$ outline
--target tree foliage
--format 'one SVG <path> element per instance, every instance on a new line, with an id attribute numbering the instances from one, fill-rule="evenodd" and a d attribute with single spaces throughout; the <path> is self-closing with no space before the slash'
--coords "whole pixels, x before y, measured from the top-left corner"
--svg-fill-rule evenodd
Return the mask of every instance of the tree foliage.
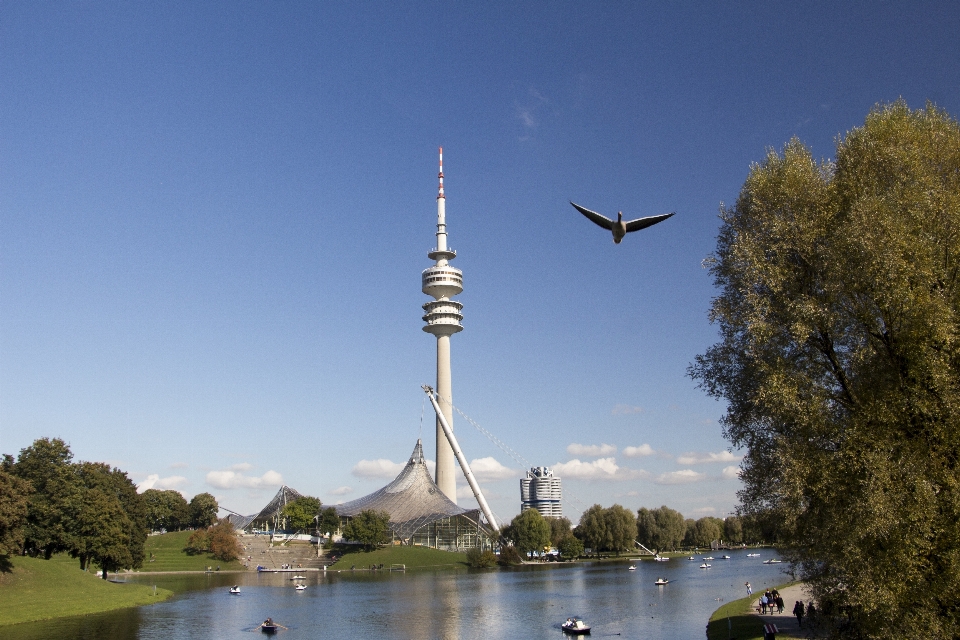
<path id="1" fill-rule="evenodd" d="M 638 510 L 637 519 L 637 540 L 642 544 L 655 551 L 675 550 L 682 544 L 686 531 L 686 526 L 682 514 L 664 505 L 656 509 L 651 509 L 642 508 Z"/>
<path id="2" fill-rule="evenodd" d="M 487 568 L 496 566 L 498 559 L 495 553 L 489 549 L 485 550 L 481 550 L 478 548 L 471 548 L 466 553 L 468 565 L 475 568 Z"/>
<path id="3" fill-rule="evenodd" d="M 227 518 L 223 518 L 208 529 L 208 541 L 210 553 L 215 559 L 227 562 L 239 559 L 243 553 L 243 548 L 238 536 L 237 531 L 233 524 Z"/>
<path id="4" fill-rule="evenodd" d="M 28 554 L 49 559 L 53 554 L 70 550 L 74 542 L 72 523 L 82 500 L 80 481 L 72 462 L 73 456 L 68 445 L 61 439 L 40 438 L 28 447 L 22 449 L 11 471 L 14 475 L 29 482 L 34 490 L 28 500 L 27 518 L 23 528 L 24 548 Z"/>
<path id="5" fill-rule="evenodd" d="M 561 555 L 564 560 L 573 560 L 584 554 L 584 543 L 571 533 L 565 537 L 556 545 Z"/>
<path id="6" fill-rule="evenodd" d="M 142 493 L 148 516 L 148 525 L 152 531 L 179 531 L 190 526 L 191 518 L 189 505 L 185 498 L 176 490 L 166 490 L 148 489 Z"/>
<path id="7" fill-rule="evenodd" d="M 337 532 L 340 527 L 340 518 L 335 508 L 333 507 L 328 507 L 321 510 L 318 525 L 318 530 L 320 534 L 329 536 Z"/>
<path id="8" fill-rule="evenodd" d="M 550 545 L 551 528 L 549 522 L 541 516 L 537 509 L 528 509 L 523 511 L 512 520 L 509 526 L 509 536 L 520 553 L 525 554 L 532 552 L 543 552 L 545 547 Z"/>
<path id="9" fill-rule="evenodd" d="M 348 540 L 359 542 L 369 549 L 384 544 L 388 541 L 389 523 L 389 513 L 370 509 L 362 511 L 351 519 L 343 529 L 343 537 Z"/>
<path id="10" fill-rule="evenodd" d="M 710 310 L 722 339 L 692 364 L 691 373 L 708 393 L 727 402 L 723 433 L 737 447 L 746 448 L 740 497 L 743 512 L 771 525 L 820 603 L 821 616 L 849 615 L 843 634 L 866 638 L 960 636 L 960 561 L 960 291 L 960 126 L 933 106 L 912 112 L 902 101 L 873 109 L 863 125 L 837 141 L 836 162 L 817 162 L 800 142 L 791 140 L 780 154 L 771 151 L 763 163 L 753 166 L 734 207 L 721 209 L 722 226 L 711 268 L 720 292 Z"/>
<path id="11" fill-rule="evenodd" d="M 631 512 L 617 503 L 606 509 L 597 503 L 583 512 L 574 533 L 583 542 L 584 546 L 591 549 L 593 553 L 608 551 L 619 553 L 632 550 L 637 533 L 637 521 Z"/>
<path id="12" fill-rule="evenodd" d="M 32 490 L 30 483 L 9 473 L 7 469 L 9 464 L 0 467 L 0 555 L 17 554 L 22 548 L 24 539 L 23 534 L 23 527 L 26 520 L 28 509 L 28 500 Z"/>
<path id="13" fill-rule="evenodd" d="M 190 526 L 197 529 L 206 528 L 217 522 L 217 515 L 219 506 L 214 496 L 209 493 L 206 492 L 195 495 L 189 502 Z"/>
<path id="14" fill-rule="evenodd" d="M 606 519 L 604 517 L 604 508 L 598 504 L 594 504 L 582 513 L 578 525 L 573 532 L 584 544 L 585 548 L 590 548 L 594 554 L 609 547 Z"/>
<path id="15" fill-rule="evenodd" d="M 568 518 L 564 517 L 558 518 L 546 518 L 550 528 L 550 545 L 556 548 L 562 540 L 572 535 L 572 523 Z"/>
<path id="16" fill-rule="evenodd" d="M 297 530 L 312 530 L 316 528 L 317 523 L 315 519 L 321 512 L 322 503 L 318 498 L 306 496 L 302 496 L 284 506 L 282 513 L 287 519 L 290 528 Z"/>

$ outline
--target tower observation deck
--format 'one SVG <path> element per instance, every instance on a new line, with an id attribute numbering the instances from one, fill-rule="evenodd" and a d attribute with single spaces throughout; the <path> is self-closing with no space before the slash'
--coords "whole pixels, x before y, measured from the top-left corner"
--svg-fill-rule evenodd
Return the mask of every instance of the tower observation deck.
<path id="1" fill-rule="evenodd" d="M 436 390 L 440 407 L 448 424 L 452 430 L 453 421 L 450 355 L 450 336 L 462 330 L 462 304 L 450 299 L 463 291 L 462 272 L 448 263 L 456 257 L 456 252 L 447 247 L 447 240 L 441 147 L 439 153 L 440 158 L 439 183 L 437 201 L 437 245 L 427 256 L 436 263 L 422 272 L 422 292 L 435 299 L 422 305 L 424 312 L 422 319 L 427 323 L 422 330 L 437 337 L 437 373 Z M 456 504 L 455 464 L 453 451 L 444 434 L 438 418 L 436 426 L 436 483 L 442 492 Z"/>

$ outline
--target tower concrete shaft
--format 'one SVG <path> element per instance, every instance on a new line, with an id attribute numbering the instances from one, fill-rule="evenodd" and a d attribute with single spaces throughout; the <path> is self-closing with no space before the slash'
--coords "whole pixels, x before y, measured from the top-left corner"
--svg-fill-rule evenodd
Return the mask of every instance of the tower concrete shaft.
<path id="1" fill-rule="evenodd" d="M 450 266 L 448 262 L 456 258 L 456 252 L 448 248 L 445 215 L 445 201 L 442 165 L 442 148 L 440 148 L 440 165 L 437 203 L 438 207 L 437 228 L 437 247 L 427 255 L 436 264 L 422 272 L 422 292 L 435 299 L 422 305 L 425 314 L 422 318 L 426 323 L 423 330 L 437 337 L 437 371 L 436 390 L 440 407 L 448 426 L 453 429 L 453 416 L 450 348 L 450 336 L 462 330 L 462 305 L 450 298 L 462 292 L 463 288 L 461 271 Z M 456 502 L 455 457 L 438 417 L 436 424 L 436 483 L 440 489 L 451 501 Z"/>

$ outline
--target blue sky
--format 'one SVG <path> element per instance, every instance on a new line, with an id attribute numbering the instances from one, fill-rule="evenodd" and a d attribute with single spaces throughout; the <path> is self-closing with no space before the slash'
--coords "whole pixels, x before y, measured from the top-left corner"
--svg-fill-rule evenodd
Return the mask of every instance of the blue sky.
<path id="1" fill-rule="evenodd" d="M 960 7 L 948 2 L 578 3 L 340 3 L 70 3 L 0 2 L 0 331 L 0 452 L 15 454 L 40 436 L 63 437 L 80 460 L 110 461 L 143 485 L 215 494 L 223 506 L 246 513 L 260 509 L 282 482 L 329 503 L 361 497 L 391 479 L 421 434 L 432 457 L 434 425 L 418 385 L 435 380 L 435 339 L 422 331 L 419 275 L 435 242 L 437 145 L 443 145 L 449 237 L 465 279 L 463 332 L 452 338 L 454 403 L 533 464 L 555 466 L 570 497 L 566 512 L 575 521 L 582 505 L 673 506 L 689 517 L 728 514 L 736 505 L 738 452 L 729 453 L 718 423 L 724 409 L 684 375 L 690 362 L 717 338 L 706 312 L 715 290 L 701 262 L 714 248 L 720 202 L 733 203 L 751 164 L 796 135 L 820 157 L 831 157 L 837 135 L 861 124 L 871 105 L 903 97 L 913 109 L 932 101 L 956 116 L 960 109 Z M 518 513 L 521 466 L 458 416 L 454 427 L 499 517 Z M 568 201 L 629 218 L 674 211 L 678 215 L 617 244 L 567 205 Z"/>

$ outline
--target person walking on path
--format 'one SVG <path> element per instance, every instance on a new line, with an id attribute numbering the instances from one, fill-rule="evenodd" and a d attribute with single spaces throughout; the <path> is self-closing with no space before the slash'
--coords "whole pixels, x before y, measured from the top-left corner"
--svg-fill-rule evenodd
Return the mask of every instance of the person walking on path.
<path id="1" fill-rule="evenodd" d="M 802 628 L 802 620 L 804 613 L 804 606 L 802 602 L 798 600 L 795 604 L 793 611 L 793 613 L 796 617 L 798 622 L 798 626 Z"/>
<path id="2" fill-rule="evenodd" d="M 763 594 L 760 599 L 761 610 L 761 614 L 767 614 L 768 600 L 766 594 Z"/>
<path id="3" fill-rule="evenodd" d="M 778 594 L 775 599 L 777 607 L 778 614 L 782 614 L 784 609 L 785 605 L 783 598 Z"/>

